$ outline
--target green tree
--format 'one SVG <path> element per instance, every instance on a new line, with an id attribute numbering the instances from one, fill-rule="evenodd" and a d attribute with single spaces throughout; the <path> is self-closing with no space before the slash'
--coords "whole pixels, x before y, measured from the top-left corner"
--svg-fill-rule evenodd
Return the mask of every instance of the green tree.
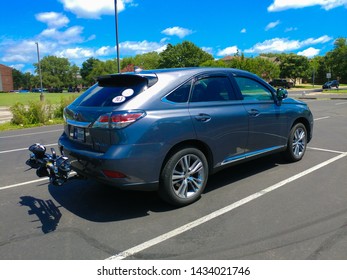
<path id="1" fill-rule="evenodd" d="M 226 63 L 222 60 L 210 60 L 206 61 L 199 65 L 202 67 L 210 67 L 225 68 L 227 67 Z"/>
<path id="2" fill-rule="evenodd" d="M 137 55 L 136 55 L 134 59 L 134 65 L 139 67 L 143 69 L 156 69 L 159 67 L 160 55 L 156 52 L 151 52 L 143 54 Z"/>
<path id="3" fill-rule="evenodd" d="M 331 73 L 332 75 L 332 79 L 338 79 L 342 82 L 347 82 L 347 42 L 346 38 L 339 38 L 335 40 L 334 45 L 334 49 L 326 54 L 325 58 L 326 60 L 326 66 Z"/>
<path id="4" fill-rule="evenodd" d="M 320 77 L 320 67 L 322 59 L 322 57 L 318 56 L 315 57 L 310 59 L 309 60 L 309 68 L 307 74 L 307 80 L 312 83 L 312 85 L 318 84 L 317 83 L 321 80 L 322 82 L 322 79 Z"/>
<path id="5" fill-rule="evenodd" d="M 134 70 L 133 67 L 135 64 L 135 58 L 133 57 L 126 57 L 122 59 L 120 63 L 122 71 L 123 72 L 133 71 Z M 129 67 L 130 65 L 131 67 Z M 129 69 L 131 68 L 131 70 Z"/>
<path id="6" fill-rule="evenodd" d="M 80 74 L 83 80 L 89 85 L 93 82 L 93 80 L 91 81 L 87 78 L 92 71 L 95 63 L 100 62 L 100 60 L 92 57 L 82 63 L 82 66 L 80 70 Z"/>
<path id="7" fill-rule="evenodd" d="M 71 80 L 71 86 L 75 87 L 81 84 L 82 82 L 82 80 L 80 76 L 80 68 L 76 65 L 75 64 L 71 66 L 69 72 L 69 80 Z"/>
<path id="8" fill-rule="evenodd" d="M 158 55 L 160 56 L 159 65 L 160 68 L 166 68 L 187 67 L 193 67 L 198 66 L 205 62 L 205 61 L 212 60 L 213 56 L 203 50 L 192 43 L 193 42 L 185 41 L 180 44 L 174 45 L 168 44 L 166 49 Z"/>
<path id="9" fill-rule="evenodd" d="M 280 66 L 276 63 L 269 59 L 268 58 L 256 57 L 257 58 L 252 58 L 248 59 L 244 69 L 257 75 L 265 80 L 269 81 L 274 78 L 277 78 L 280 74 Z"/>
<path id="10" fill-rule="evenodd" d="M 54 56 L 45 56 L 41 61 L 41 68 L 43 84 L 44 87 L 57 87 L 57 88 L 70 86 L 68 85 L 71 84 L 70 67 L 70 61 L 66 58 L 61 58 Z M 35 73 L 39 74 L 38 64 L 36 62 L 34 65 L 36 68 Z"/>
<path id="11" fill-rule="evenodd" d="M 95 82 L 98 76 L 112 74 L 117 72 L 118 71 L 117 67 L 117 63 L 116 60 L 108 60 L 104 62 L 102 61 L 98 61 L 94 63 L 92 71 L 89 74 L 86 78 L 86 80 L 90 81 Z"/>
<path id="12" fill-rule="evenodd" d="M 14 68 L 12 70 L 13 83 L 14 89 L 19 89 L 23 87 L 24 74 L 20 71 Z"/>
<path id="13" fill-rule="evenodd" d="M 281 77 L 290 78 L 293 82 L 295 86 L 295 84 L 298 78 L 303 78 L 307 77 L 307 72 L 309 68 L 309 62 L 307 57 L 294 54 L 289 54 L 283 55 L 283 53 L 280 57 L 280 62 L 281 60 L 280 66 L 281 74 L 280 72 Z"/>

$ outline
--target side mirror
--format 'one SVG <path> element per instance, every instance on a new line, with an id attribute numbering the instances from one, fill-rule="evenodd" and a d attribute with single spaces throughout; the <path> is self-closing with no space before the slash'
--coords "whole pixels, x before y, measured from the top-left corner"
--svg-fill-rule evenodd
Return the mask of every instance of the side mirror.
<path id="1" fill-rule="evenodd" d="M 286 89 L 280 88 L 278 88 L 276 94 L 278 100 L 281 101 L 286 98 L 288 97 L 288 93 Z"/>

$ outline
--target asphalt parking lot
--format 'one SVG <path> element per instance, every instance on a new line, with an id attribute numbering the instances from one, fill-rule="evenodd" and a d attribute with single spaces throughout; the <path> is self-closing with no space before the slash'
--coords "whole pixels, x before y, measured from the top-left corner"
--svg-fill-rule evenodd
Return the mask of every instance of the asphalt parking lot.
<path id="1" fill-rule="evenodd" d="M 62 126 L 53 126 L 0 133 L 0 221 L 0 260 L 80 259 L 84 260 L 123 259 L 237 259 L 245 260 L 318 259 L 347 259 L 347 100 L 307 100 L 315 118 L 314 135 L 303 160 L 289 165 L 278 155 L 264 158 L 227 169 L 211 177 L 205 192 L 200 200 L 189 206 L 177 209 L 170 207 L 160 200 L 156 193 L 128 192 L 118 191 L 88 180 L 72 180 L 62 187 L 50 186 L 46 178 L 38 178 L 33 170 L 27 170 L 25 163 L 29 153 L 26 148 L 37 141 L 54 148 L 62 130 Z"/>

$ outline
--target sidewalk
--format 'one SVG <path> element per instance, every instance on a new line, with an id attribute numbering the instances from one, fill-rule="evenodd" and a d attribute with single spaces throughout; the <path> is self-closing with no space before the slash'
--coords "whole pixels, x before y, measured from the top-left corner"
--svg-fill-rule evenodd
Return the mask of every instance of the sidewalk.
<path id="1" fill-rule="evenodd" d="M 347 94 L 345 93 L 340 94 L 336 93 L 337 94 L 333 93 L 315 92 L 308 92 L 302 91 L 304 92 L 294 92 L 290 93 L 289 91 L 289 97 L 290 97 L 302 100 L 307 99 L 330 100 L 347 100 Z"/>
<path id="2" fill-rule="evenodd" d="M 0 106 L 0 123 L 8 122 L 11 121 L 12 117 L 12 113 L 10 112 L 9 107 Z"/>

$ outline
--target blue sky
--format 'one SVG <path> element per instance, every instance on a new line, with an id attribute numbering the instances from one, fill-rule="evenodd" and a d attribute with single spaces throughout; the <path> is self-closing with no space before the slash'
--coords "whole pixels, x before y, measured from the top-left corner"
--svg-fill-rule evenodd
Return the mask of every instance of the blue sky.
<path id="1" fill-rule="evenodd" d="M 324 54 L 332 49 L 334 40 L 339 37 L 347 37 L 347 0 L 245 0 L 241 1 L 225 0 L 118 0 L 118 9 L 120 53 L 121 58 L 152 51 L 162 52 L 168 43 L 175 44 L 188 40 L 210 53 L 217 59 L 229 55 L 233 55 L 238 50 L 248 56 L 256 57 L 260 53 L 277 52 L 294 53 L 311 57 Z M 37 62 L 36 42 L 39 43 L 41 57 L 51 55 L 68 58 L 70 62 L 79 66 L 90 57 L 106 60 L 116 57 L 114 0 L 18 0 L 7 1 L 0 17 L 0 63 L 17 69 L 24 72 L 33 72 L 33 63 Z"/>

